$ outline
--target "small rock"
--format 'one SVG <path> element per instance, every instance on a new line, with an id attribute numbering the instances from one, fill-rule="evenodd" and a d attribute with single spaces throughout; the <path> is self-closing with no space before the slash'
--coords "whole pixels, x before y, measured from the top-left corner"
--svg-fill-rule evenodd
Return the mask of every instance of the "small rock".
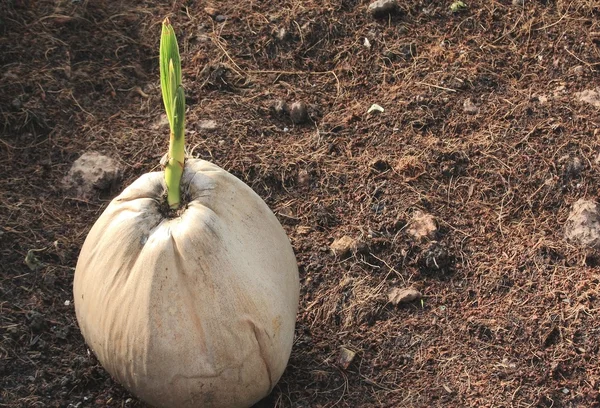
<path id="1" fill-rule="evenodd" d="M 74 193 L 78 198 L 86 200 L 92 197 L 95 190 L 106 190 L 115 185 L 121 176 L 121 170 L 116 161 L 110 157 L 94 152 L 86 152 L 74 162 L 71 168 L 66 176 L 63 180 L 63 185 L 66 190 Z"/>
<path id="2" fill-rule="evenodd" d="M 378 0 L 371 3 L 368 7 L 368 11 L 373 17 L 377 18 L 386 17 L 387 15 L 396 13 L 398 10 L 398 5 L 396 0 Z"/>
<path id="3" fill-rule="evenodd" d="M 293 123 L 298 124 L 305 123 L 308 119 L 308 112 L 306 104 L 303 102 L 299 101 L 291 104 L 289 108 L 289 114 L 291 119 Z"/>
<path id="4" fill-rule="evenodd" d="M 472 102 L 470 98 L 468 98 L 464 100 L 463 105 L 463 110 L 465 113 L 473 115 L 479 113 L 479 107 L 478 107 Z"/>
<path id="5" fill-rule="evenodd" d="M 225 15 L 221 15 L 221 14 L 214 17 L 214 20 L 219 23 L 223 22 L 227 20 L 227 17 Z"/>
<path id="6" fill-rule="evenodd" d="M 362 242 L 346 235 L 334 241 L 330 246 L 330 248 L 334 255 L 340 257 L 344 257 L 352 253 L 362 252 L 366 249 L 366 245 Z"/>
<path id="7" fill-rule="evenodd" d="M 340 353 L 338 358 L 338 362 L 339 366 L 343 369 L 347 369 L 353 360 L 355 358 L 356 354 L 355 352 L 349 349 L 344 347 L 340 347 Z"/>
<path id="8" fill-rule="evenodd" d="M 279 115 L 283 115 L 287 110 L 286 102 L 283 100 L 275 100 L 270 104 L 269 108 L 272 114 Z"/>
<path id="9" fill-rule="evenodd" d="M 397 305 L 401 303 L 409 303 L 422 297 L 421 293 L 413 287 L 407 288 L 393 288 L 388 294 L 388 301 L 394 305 Z"/>
<path id="10" fill-rule="evenodd" d="M 573 204 L 565 226 L 565 236 L 566 240 L 572 243 L 591 248 L 600 248 L 600 212 L 597 205 L 594 201 L 581 199 Z"/>
<path id="11" fill-rule="evenodd" d="M 64 303 L 65 306 L 70 306 L 71 303 L 70 300 L 66 300 Z"/>
<path id="12" fill-rule="evenodd" d="M 512 0 L 512 4 L 515 6 L 523 6 L 524 4 L 524 0 Z"/>
<path id="13" fill-rule="evenodd" d="M 428 239 L 435 239 L 438 230 L 435 219 L 432 215 L 423 212 L 417 209 L 414 213 L 412 218 L 408 224 L 406 232 L 407 234 L 417 241 L 420 241 Z"/>
<path id="14" fill-rule="evenodd" d="M 198 129 L 201 130 L 208 131 L 212 131 L 217 129 L 217 124 L 216 120 L 209 119 L 211 120 L 201 120 L 198 124 Z"/>
<path id="15" fill-rule="evenodd" d="M 591 104 L 592 105 L 597 108 L 600 108 L 600 86 L 598 88 L 575 93 L 575 96 L 579 101 Z"/>

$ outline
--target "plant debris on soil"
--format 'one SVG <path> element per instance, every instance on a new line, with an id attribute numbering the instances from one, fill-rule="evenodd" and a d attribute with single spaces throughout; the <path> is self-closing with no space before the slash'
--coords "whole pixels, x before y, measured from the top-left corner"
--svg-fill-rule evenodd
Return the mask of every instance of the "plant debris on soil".
<path id="1" fill-rule="evenodd" d="M 259 407 L 600 407 L 600 255 L 597 248 L 578 245 L 565 239 L 565 227 L 572 205 L 580 199 L 598 202 L 600 190 L 600 109 L 595 98 L 600 81 L 600 3 L 596 0 L 470 0 L 453 12 L 451 0 L 398 1 L 373 14 L 368 1 L 343 0 L 254 2 L 144 1 L 7 0 L 0 2 L 0 317 L 0 407 L 141 407 L 145 406 L 110 378 L 87 348 L 77 326 L 72 299 L 73 271 L 86 234 L 111 199 L 144 172 L 158 171 L 169 140 L 159 87 L 158 46 L 162 19 L 169 16 L 180 42 L 187 107 L 187 144 L 190 156 L 208 160 L 231 172 L 253 188 L 273 209 L 292 241 L 300 268 L 301 296 L 295 343 L 285 375 Z M 115 183 L 79 196 L 65 189 L 63 181 L 75 161 L 88 151 L 111 158 L 121 171 Z M 435 237 L 413 238 L 415 214 L 428 214 L 435 222 Z M 394 306 L 387 297 L 393 288 L 417 287 L 421 300 Z M 346 235 L 360 241 L 364 249 L 336 257 L 330 244 Z M 297 100 L 303 105 L 290 112 L 287 107 Z M 373 104 L 385 109 L 367 114 Z"/>

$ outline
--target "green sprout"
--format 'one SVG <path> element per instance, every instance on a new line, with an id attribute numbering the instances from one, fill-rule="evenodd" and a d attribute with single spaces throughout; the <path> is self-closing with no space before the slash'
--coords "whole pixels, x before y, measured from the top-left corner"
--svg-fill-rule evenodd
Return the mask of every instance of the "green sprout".
<path id="1" fill-rule="evenodd" d="M 160 75 L 162 96 L 170 128 L 170 138 L 169 149 L 165 171 L 165 180 L 167 187 L 167 200 L 170 207 L 174 209 L 178 208 L 180 204 L 180 185 L 185 159 L 185 140 L 184 136 L 185 120 L 185 98 L 181 75 L 181 63 L 177 40 L 172 26 L 168 18 L 163 21 L 160 45 Z"/>

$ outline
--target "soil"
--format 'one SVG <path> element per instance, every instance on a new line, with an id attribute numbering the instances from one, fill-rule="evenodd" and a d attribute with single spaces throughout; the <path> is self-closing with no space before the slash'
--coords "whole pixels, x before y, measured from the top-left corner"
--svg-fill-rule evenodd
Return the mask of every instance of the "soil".
<path id="1" fill-rule="evenodd" d="M 577 99 L 576 94 L 600 86 L 600 3 L 596 0 L 469 0 L 452 12 L 450 0 L 401 1 L 391 14 L 376 18 L 368 12 L 368 2 L 344 0 L 248 2 L 224 0 L 210 4 L 193 0 L 155 1 L 5 0 L 0 7 L 0 407 L 140 407 L 145 406 L 113 381 L 86 348 L 75 318 L 72 295 L 73 271 L 85 236 L 108 202 L 141 174 L 158 169 L 168 142 L 158 77 L 158 43 L 162 18 L 169 16 L 180 41 L 188 109 L 187 144 L 190 155 L 212 161 L 242 179 L 264 198 L 283 224 L 297 254 L 302 287 L 295 345 L 286 372 L 270 396 L 257 406 L 268 407 L 600 407 L 600 256 L 595 249 L 580 248 L 564 240 L 564 226 L 572 204 L 580 198 L 597 199 L 600 192 L 600 107 Z M 61 183 L 74 161 L 89 150 L 114 158 L 124 170 L 117 186 L 84 199 L 66 194 Z M 430 214 L 437 229 L 418 239 L 409 233 L 414 214 Z M 331 242 L 347 235 L 365 248 L 340 259 L 330 251 Z M 393 306 L 387 297 L 392 288 L 418 289 L 422 298 Z M 289 106 L 296 101 L 305 104 L 307 112 L 290 118 Z"/>

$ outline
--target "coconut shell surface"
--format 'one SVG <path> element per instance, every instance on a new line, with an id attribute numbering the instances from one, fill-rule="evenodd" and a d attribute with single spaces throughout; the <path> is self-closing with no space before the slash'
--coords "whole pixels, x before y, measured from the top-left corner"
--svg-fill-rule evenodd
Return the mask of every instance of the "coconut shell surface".
<path id="1" fill-rule="evenodd" d="M 248 407 L 268 394 L 282 375 L 291 352 L 299 297 L 299 285 L 297 263 L 289 240 L 274 214 L 257 194 L 240 180 L 217 166 L 203 160 L 187 160 L 181 190 L 191 198 L 187 207 L 178 217 L 167 218 L 161 210 L 165 188 L 163 172 L 144 174 L 111 202 L 92 228 L 84 244 L 77 264 L 74 281 L 74 297 L 77 319 L 86 342 L 109 373 L 138 397 L 157 407 Z"/>

